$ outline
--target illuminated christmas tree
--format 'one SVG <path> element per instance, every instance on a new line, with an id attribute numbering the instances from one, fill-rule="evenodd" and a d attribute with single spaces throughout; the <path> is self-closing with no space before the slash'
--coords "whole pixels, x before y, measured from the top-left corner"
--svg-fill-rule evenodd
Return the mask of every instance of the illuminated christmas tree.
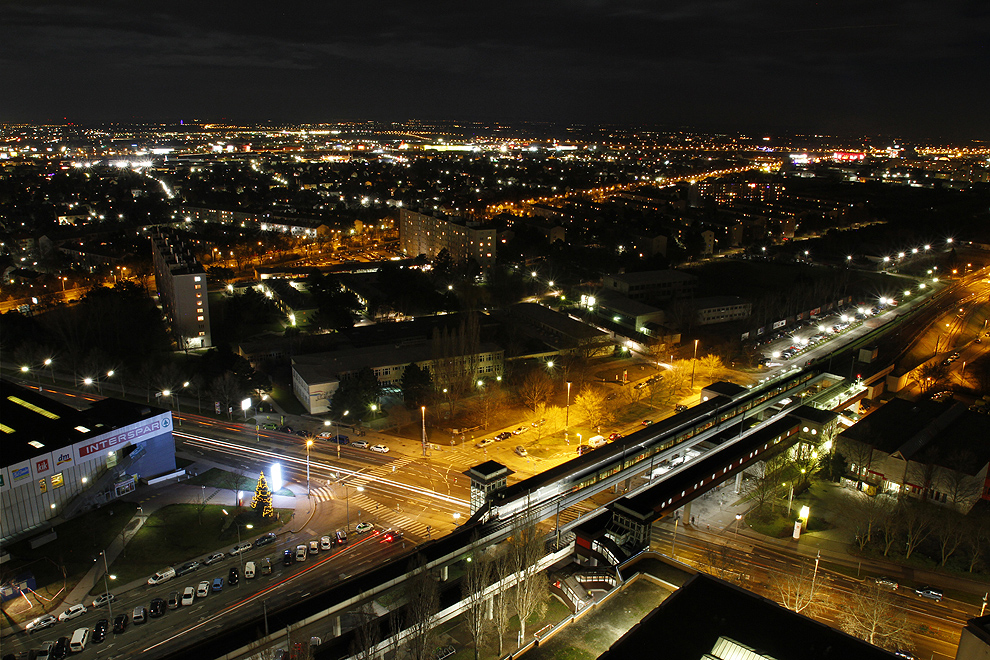
<path id="1" fill-rule="evenodd" d="M 254 496 L 251 503 L 251 507 L 256 511 L 260 511 L 262 517 L 275 517 L 275 513 L 272 505 L 272 494 L 267 484 L 264 474 L 260 472 Z"/>

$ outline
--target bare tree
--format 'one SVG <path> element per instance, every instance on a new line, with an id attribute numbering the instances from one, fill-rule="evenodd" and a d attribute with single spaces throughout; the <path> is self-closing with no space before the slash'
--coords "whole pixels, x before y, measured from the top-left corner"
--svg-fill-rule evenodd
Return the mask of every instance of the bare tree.
<path id="1" fill-rule="evenodd" d="M 941 556 L 941 565 L 944 567 L 949 559 L 964 541 L 966 531 L 964 527 L 963 517 L 957 512 L 953 510 L 942 511 L 936 520 L 933 530 L 934 535 L 939 545 Z"/>
<path id="2" fill-rule="evenodd" d="M 889 649 L 904 648 L 908 642 L 907 634 L 908 620 L 896 603 L 891 592 L 874 583 L 866 583 L 852 593 L 850 606 L 841 610 L 840 623 L 842 630 L 869 643 Z"/>
<path id="3" fill-rule="evenodd" d="M 536 566 L 543 555 L 544 544 L 534 518 L 522 521 L 520 525 L 516 527 L 510 540 L 510 548 L 513 559 L 513 569 L 517 576 L 516 586 L 513 593 L 514 603 L 520 626 L 520 639 L 525 639 L 526 619 L 535 614 L 542 617 L 549 594 L 545 574 Z"/>
<path id="4" fill-rule="evenodd" d="M 823 597 L 823 590 L 816 570 L 813 570 L 802 560 L 799 570 L 796 574 L 791 571 L 773 572 L 770 577 L 771 586 L 778 597 L 779 602 L 786 608 L 797 613 L 803 613 L 807 608 L 821 604 Z"/>
<path id="5" fill-rule="evenodd" d="M 731 549 L 728 543 L 716 542 L 706 544 L 704 552 L 705 561 L 711 574 L 721 579 L 734 582 L 738 582 L 739 572 L 734 568 L 738 565 L 736 560 L 732 555 Z"/>
<path id="6" fill-rule="evenodd" d="M 485 383 L 474 402 L 474 408 L 477 422 L 486 429 L 504 412 L 506 405 L 506 398 L 505 393 L 498 382 Z"/>
<path id="7" fill-rule="evenodd" d="M 763 511 L 768 505 L 772 506 L 777 491 L 780 484 L 783 471 L 787 464 L 787 456 L 783 453 L 779 453 L 764 460 L 758 467 L 758 477 L 753 488 L 752 495 L 757 511 Z"/>
<path id="8" fill-rule="evenodd" d="M 862 493 L 858 493 L 853 496 L 851 515 L 857 529 L 857 536 L 856 541 L 862 551 L 871 542 L 874 531 L 883 519 L 891 517 L 897 502 L 889 496 L 883 494 L 871 497 Z"/>
<path id="9" fill-rule="evenodd" d="M 906 536 L 906 546 L 905 559 L 909 559 L 914 550 L 934 531 L 934 524 L 936 520 L 936 516 L 932 506 L 924 502 L 918 503 L 906 499 L 901 501 L 900 510 L 900 516 L 903 521 L 903 526 Z"/>
<path id="10" fill-rule="evenodd" d="M 227 372 L 212 381 L 210 388 L 210 393 L 214 398 L 228 414 L 228 419 L 232 419 L 232 415 L 231 410 L 236 401 L 242 397 L 243 391 L 237 378 L 231 372 Z"/>
<path id="11" fill-rule="evenodd" d="M 435 645 L 434 627 L 439 606 L 439 591 L 436 580 L 428 569 L 423 558 L 419 556 L 410 566 L 410 572 L 414 573 L 407 583 L 406 591 L 407 597 L 405 624 L 409 632 L 407 647 L 408 653 L 412 660 L 428 660 Z"/>
<path id="12" fill-rule="evenodd" d="M 511 593 L 508 587 L 504 585 L 492 595 L 492 632 L 498 640 L 498 657 L 503 655 L 504 635 L 507 631 L 510 618 L 510 599 Z M 496 551 L 492 561 L 492 567 L 495 578 L 500 580 L 512 574 L 513 570 L 513 555 L 508 547 L 500 546 Z"/>
<path id="13" fill-rule="evenodd" d="M 607 395 L 603 389 L 592 386 L 587 386 L 575 397 L 574 405 L 584 416 L 587 424 L 596 428 L 600 433 L 600 427 L 613 419 L 612 413 L 607 404 Z"/>
<path id="14" fill-rule="evenodd" d="M 838 450 L 848 457 L 852 466 L 852 472 L 861 480 L 865 478 L 872 461 L 873 447 L 869 442 L 862 442 L 855 440 L 842 439 Z"/>
<path id="15" fill-rule="evenodd" d="M 945 493 L 947 501 L 955 505 L 968 509 L 981 497 L 984 480 L 969 476 L 964 471 L 939 466 L 936 471 L 934 482 L 936 487 L 940 492 Z M 953 453 L 946 462 L 950 465 L 964 465 L 972 463 L 974 459 L 971 451 L 962 450 Z"/>
<path id="16" fill-rule="evenodd" d="M 553 382 L 547 373 L 541 369 L 534 369 L 525 378 L 519 387 L 518 391 L 520 398 L 524 404 L 535 412 L 537 408 L 540 404 L 546 405 L 549 401 L 553 393 Z"/>
<path id="17" fill-rule="evenodd" d="M 440 329 L 435 331 L 432 340 L 432 358 L 430 368 L 436 390 L 448 404 L 448 416 L 453 419 L 456 404 L 471 390 L 478 368 L 480 333 L 477 316 L 472 313 L 456 330 Z"/>
<path id="18" fill-rule="evenodd" d="M 565 411 L 559 407 L 539 404 L 535 413 L 538 423 L 534 430 L 534 438 L 537 442 L 543 438 L 554 434 L 563 428 L 565 421 Z M 542 423 L 538 422 L 543 419 Z"/>
<path id="19" fill-rule="evenodd" d="M 887 515 L 880 518 L 879 523 L 883 538 L 884 556 L 887 557 L 903 526 L 902 508 L 898 505 Z"/>
<path id="20" fill-rule="evenodd" d="M 938 389 L 946 383 L 948 376 L 948 370 L 947 366 L 938 361 L 933 361 L 925 364 L 916 369 L 912 373 L 912 377 L 918 385 L 921 392 L 926 393 L 933 390 Z"/>
<path id="21" fill-rule="evenodd" d="M 370 603 L 366 603 L 356 613 L 360 618 L 350 645 L 350 651 L 356 660 L 374 660 L 378 654 L 376 649 L 381 640 L 377 616 L 373 607 Z"/>
<path id="22" fill-rule="evenodd" d="M 990 515 L 983 513 L 972 513 L 967 517 L 966 532 L 966 544 L 970 554 L 970 558 L 968 567 L 968 571 L 972 573 L 982 557 L 990 546 Z"/>
<path id="23" fill-rule="evenodd" d="M 461 583 L 461 591 L 462 597 L 466 604 L 464 618 L 474 649 L 475 660 L 480 660 L 480 650 L 487 638 L 490 627 L 487 618 L 487 608 L 488 600 L 484 594 L 485 590 L 490 584 L 492 580 L 492 565 L 491 556 L 483 550 L 478 552 L 474 552 L 466 558 L 466 567 L 464 576 Z"/>
<path id="24" fill-rule="evenodd" d="M 720 356 L 711 352 L 699 359 L 699 367 L 705 371 L 707 381 L 714 382 L 723 377 L 727 370 Z"/>

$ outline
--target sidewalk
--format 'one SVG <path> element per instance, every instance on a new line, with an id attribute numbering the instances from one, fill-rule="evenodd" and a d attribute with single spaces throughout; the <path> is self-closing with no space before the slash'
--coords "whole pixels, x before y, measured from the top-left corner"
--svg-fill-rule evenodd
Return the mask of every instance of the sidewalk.
<path id="1" fill-rule="evenodd" d="M 105 551 L 107 566 L 111 566 L 122 551 L 125 543 L 129 542 L 140 529 L 151 513 L 173 504 L 199 504 L 215 490 L 220 491 L 210 500 L 210 504 L 236 506 L 236 492 L 179 482 L 138 488 L 133 495 L 137 496 L 139 505 L 136 513 L 125 528 L 124 541 L 118 535 Z M 315 501 L 307 497 L 304 489 L 292 483 L 284 487 L 293 492 L 293 496 L 273 495 L 272 501 L 275 508 L 292 508 L 296 510 L 291 522 L 274 531 L 278 534 L 287 532 L 296 533 L 305 527 L 315 511 Z M 88 604 L 91 600 L 90 591 L 105 575 L 104 561 L 97 561 L 87 573 L 67 595 L 61 604 L 52 611 L 78 603 Z M 120 585 L 111 585 L 110 591 L 118 595 L 147 584 L 143 579 Z M 198 461 L 186 468 L 187 472 L 200 473 L 213 467 L 233 471 L 228 467 L 216 465 L 203 461 Z"/>

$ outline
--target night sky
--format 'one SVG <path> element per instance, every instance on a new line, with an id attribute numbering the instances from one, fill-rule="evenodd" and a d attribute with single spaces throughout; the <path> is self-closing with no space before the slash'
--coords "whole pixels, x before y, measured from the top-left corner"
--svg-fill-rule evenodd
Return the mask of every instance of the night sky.
<path id="1" fill-rule="evenodd" d="M 311 122 L 369 119 L 402 121 L 406 119 L 651 124 L 727 130 L 816 132 L 848 135 L 885 133 L 913 137 L 990 138 L 990 3 L 986 0 L 706 0 L 663 0 L 443 2 L 252 2 L 109 0 L 0 0 L 0 121 L 85 123 L 173 120 Z"/>

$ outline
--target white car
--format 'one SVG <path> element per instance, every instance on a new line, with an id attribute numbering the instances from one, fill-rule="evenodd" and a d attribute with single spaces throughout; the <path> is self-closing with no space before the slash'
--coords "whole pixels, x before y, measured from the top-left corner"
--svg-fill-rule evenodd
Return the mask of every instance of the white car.
<path id="1" fill-rule="evenodd" d="M 196 593 L 196 588 L 189 586 L 184 589 L 181 601 L 181 606 L 188 606 L 193 604 Z"/>
<path id="2" fill-rule="evenodd" d="M 381 444 L 371 445 L 370 449 L 371 451 L 384 454 L 389 452 L 389 448 L 386 446 Z"/>
<path id="3" fill-rule="evenodd" d="M 197 588 L 196 593 L 196 597 L 205 597 L 209 595 L 210 591 L 211 585 L 209 581 L 204 580 L 200 582 Z"/>
<path id="4" fill-rule="evenodd" d="M 320 540 L 320 546 L 321 550 L 328 550 L 332 549 L 333 543 L 329 536 L 322 536 Z"/>
<path id="5" fill-rule="evenodd" d="M 115 599 L 115 595 L 111 593 L 104 593 L 94 599 L 92 603 L 92 607 L 97 608 L 105 606 L 109 603 L 112 603 Z"/>
<path id="6" fill-rule="evenodd" d="M 519 427 L 513 431 L 513 434 L 516 435 L 522 434 L 528 431 L 530 427 L 523 426 Z"/>
<path id="7" fill-rule="evenodd" d="M 83 604 L 78 604 L 70 607 L 58 615 L 58 621 L 61 622 L 73 619 L 79 617 L 87 612 L 87 608 Z"/>
<path id="8" fill-rule="evenodd" d="M 252 543 L 248 542 L 243 542 L 238 544 L 233 547 L 229 554 L 232 556 L 237 555 L 252 548 Z"/>
<path id="9" fill-rule="evenodd" d="M 370 444 L 366 441 L 362 440 L 358 440 L 350 443 L 350 447 L 361 448 L 368 448 Z"/>
<path id="10" fill-rule="evenodd" d="M 369 522 L 361 522 L 357 524 L 355 529 L 356 533 L 364 533 L 369 531 L 373 529 L 373 524 Z"/>
<path id="11" fill-rule="evenodd" d="M 26 629 L 29 633 L 47 628 L 55 624 L 59 620 L 53 615 L 49 614 L 40 617 L 27 624 Z"/>
<path id="12" fill-rule="evenodd" d="M 485 438 L 476 444 L 476 448 L 483 448 L 495 443 L 494 439 L 490 438 Z"/>

